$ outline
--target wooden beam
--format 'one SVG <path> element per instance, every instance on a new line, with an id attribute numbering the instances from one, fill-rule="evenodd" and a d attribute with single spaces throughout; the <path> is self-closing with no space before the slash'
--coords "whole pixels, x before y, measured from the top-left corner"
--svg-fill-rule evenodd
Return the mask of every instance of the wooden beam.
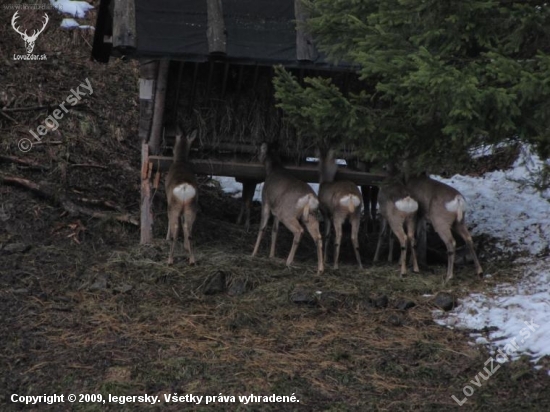
<path id="1" fill-rule="evenodd" d="M 226 176 L 230 176 L 234 177 L 238 180 L 245 179 L 261 181 L 265 181 L 265 169 L 263 165 L 259 163 L 245 163 L 198 159 L 190 161 L 195 173 L 207 175 Z M 377 185 L 387 176 L 379 173 L 369 173 L 352 170 L 345 168 L 340 168 L 337 174 L 337 179 L 346 180 L 350 180 L 359 185 Z M 287 170 L 294 175 L 304 181 L 315 183 L 319 183 L 319 174 L 317 166 L 286 166 Z M 173 159 L 171 157 L 157 156 L 150 156 L 149 161 L 153 163 L 154 170 L 167 171 L 171 164 Z"/>
<path id="2" fill-rule="evenodd" d="M 149 148 L 148 144 L 144 142 L 142 145 L 142 157 L 141 180 L 141 192 L 140 215 L 140 244 L 147 244 L 152 242 L 153 238 L 152 232 L 153 220 L 151 190 L 151 185 L 152 165 L 149 158 Z"/>
<path id="3" fill-rule="evenodd" d="M 226 54 L 226 32 L 223 14 L 222 4 L 221 0 L 207 0 L 207 9 L 208 19 L 207 36 L 209 48 L 209 52 L 212 54 Z"/>
<path id="4" fill-rule="evenodd" d="M 158 70 L 158 60 L 141 60 L 140 65 L 139 95 L 140 103 L 140 111 L 138 132 L 141 142 L 148 142 L 150 137 L 153 113 L 154 106 L 153 95 L 154 85 Z"/>
<path id="5" fill-rule="evenodd" d="M 136 49 L 137 42 L 136 35 L 136 25 L 135 4 L 135 0 L 114 0 L 113 32 L 113 47 L 124 53 L 127 53 Z"/>
<path id="6" fill-rule="evenodd" d="M 298 61 L 310 61 L 315 62 L 318 58 L 319 55 L 314 45 L 312 36 L 305 30 L 305 22 L 308 16 L 307 10 L 302 3 L 302 0 L 294 0 L 295 12 L 295 16 L 297 24 L 296 31 L 296 57 Z"/>
<path id="7" fill-rule="evenodd" d="M 167 83 L 170 61 L 169 59 L 161 59 L 159 65 L 158 74 L 156 84 L 153 119 L 151 130 L 151 137 L 149 141 L 149 146 L 151 154 L 158 154 L 160 147 L 164 113 Z"/>

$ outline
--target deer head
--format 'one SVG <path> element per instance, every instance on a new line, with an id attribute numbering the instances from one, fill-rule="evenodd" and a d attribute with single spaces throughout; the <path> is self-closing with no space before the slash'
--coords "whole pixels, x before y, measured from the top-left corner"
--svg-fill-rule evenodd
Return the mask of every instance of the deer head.
<path id="1" fill-rule="evenodd" d="M 35 45 L 35 42 L 39 34 L 43 32 L 49 20 L 48 16 L 45 12 L 44 16 L 44 20 L 43 27 L 39 30 L 34 30 L 31 36 L 27 35 L 27 32 L 21 32 L 19 28 L 16 25 L 16 21 L 18 17 L 18 11 L 16 11 L 12 19 L 12 26 L 17 33 L 21 35 L 22 38 L 25 42 L 25 46 L 28 54 L 32 53 Z"/>

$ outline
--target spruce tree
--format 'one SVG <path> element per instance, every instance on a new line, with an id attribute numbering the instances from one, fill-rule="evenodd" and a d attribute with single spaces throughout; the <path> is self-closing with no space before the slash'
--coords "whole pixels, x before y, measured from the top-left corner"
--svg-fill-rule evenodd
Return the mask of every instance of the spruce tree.
<path id="1" fill-rule="evenodd" d="M 550 154 L 550 6 L 543 1 L 467 0 L 304 0 L 311 15 L 305 27 L 314 37 L 318 47 L 332 61 L 355 65 L 364 87 L 362 91 L 345 95 L 327 79 L 307 78 L 302 86 L 292 75 L 281 68 L 276 69 L 275 88 L 279 105 L 300 134 L 314 138 L 325 144 L 354 143 L 366 157 L 372 156 L 380 160 L 409 158 L 420 168 L 454 159 L 466 153 L 467 149 L 482 144 L 493 144 L 512 139 L 533 143 L 546 159 Z"/>

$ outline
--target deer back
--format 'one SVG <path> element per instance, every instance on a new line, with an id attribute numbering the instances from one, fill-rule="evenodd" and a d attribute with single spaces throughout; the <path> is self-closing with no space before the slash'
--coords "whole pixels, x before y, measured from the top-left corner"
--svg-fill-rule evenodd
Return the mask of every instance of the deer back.
<path id="1" fill-rule="evenodd" d="M 299 199 L 308 194 L 311 194 L 316 197 L 315 193 L 311 187 L 306 183 L 295 177 L 286 170 L 280 167 L 275 167 L 266 178 L 264 185 L 265 200 L 267 200 L 269 205 L 274 209 L 284 209 L 293 210 L 297 204 Z"/>
<path id="2" fill-rule="evenodd" d="M 400 212 L 405 214 L 416 213 L 419 206 L 416 199 L 405 185 L 396 179 L 391 179 L 391 180 L 382 184 L 378 196 L 378 200 L 380 207 L 380 214 L 386 218 L 392 213 Z"/>
<path id="3" fill-rule="evenodd" d="M 419 202 L 419 213 L 428 217 L 435 213 L 453 213 L 453 210 L 449 210 L 448 204 L 459 197 L 464 199 L 460 192 L 448 185 L 433 179 L 425 175 L 421 175 L 410 179 L 407 183 L 407 188 L 411 193 L 414 198 Z"/>
<path id="4" fill-rule="evenodd" d="M 362 206 L 362 195 L 356 184 L 350 181 L 334 181 L 330 182 L 325 182 L 320 184 L 319 189 L 319 200 L 323 206 L 332 210 L 342 206 L 341 200 L 348 196 L 352 195 L 357 197 L 359 203 L 356 207 Z"/>

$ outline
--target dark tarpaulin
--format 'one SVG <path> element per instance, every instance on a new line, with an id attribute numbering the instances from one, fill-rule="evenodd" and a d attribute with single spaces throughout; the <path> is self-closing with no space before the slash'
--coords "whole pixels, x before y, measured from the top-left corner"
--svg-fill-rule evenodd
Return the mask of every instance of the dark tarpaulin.
<path id="1" fill-rule="evenodd" d="M 223 18 L 227 42 L 226 49 L 226 57 L 232 61 L 296 64 L 296 34 L 294 0 L 222 0 Z M 137 55 L 146 56 L 156 56 L 160 55 L 192 61 L 206 61 L 209 55 L 207 32 L 208 27 L 207 0 L 154 0 L 136 0 Z M 323 63 L 321 59 L 315 63 Z"/>
<path id="2" fill-rule="evenodd" d="M 229 57 L 240 59 L 251 59 L 263 61 L 270 61 L 287 62 L 296 60 L 296 35 L 294 19 L 294 0 L 288 0 L 269 1 L 264 0 L 223 0 L 223 11 L 227 34 L 227 53 Z"/>
<path id="3" fill-rule="evenodd" d="M 205 60 L 209 53 L 206 35 L 207 21 L 206 0 L 154 0 L 136 0 L 136 14 L 137 48 L 136 53 L 140 55 L 161 55 L 172 56 L 181 55 L 192 59 Z"/>

